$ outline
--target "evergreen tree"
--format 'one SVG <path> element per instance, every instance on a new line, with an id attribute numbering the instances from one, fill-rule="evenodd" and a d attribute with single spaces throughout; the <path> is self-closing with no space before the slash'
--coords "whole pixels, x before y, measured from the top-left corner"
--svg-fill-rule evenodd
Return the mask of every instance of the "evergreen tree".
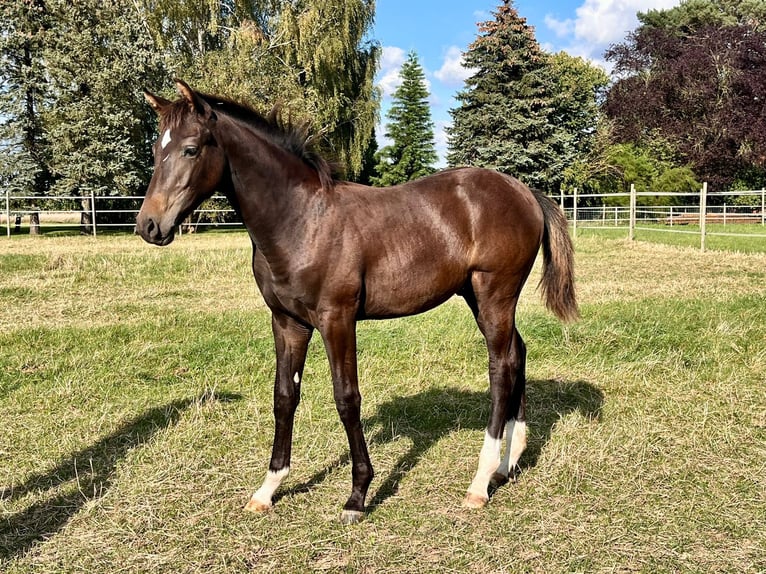
<path id="1" fill-rule="evenodd" d="M 533 29 L 518 14 L 511 0 L 504 0 L 494 13 L 495 19 L 480 24 L 478 37 L 469 47 L 464 59 L 466 66 L 476 69 L 475 74 L 466 80 L 466 88 L 456 96 L 461 106 L 451 111 L 453 126 L 448 130 L 449 144 L 448 162 L 451 166 L 470 165 L 494 168 L 521 178 L 530 186 L 547 187 L 549 175 L 561 171 L 562 166 L 556 148 L 566 144 L 562 141 L 556 142 L 557 132 L 552 122 L 553 106 L 553 86 L 548 68 L 548 59 L 536 40 Z"/>
<path id="2" fill-rule="evenodd" d="M 438 159 L 435 149 L 434 135 L 428 100 L 429 93 L 426 86 L 424 73 L 415 52 L 410 52 L 400 71 L 401 83 L 394 93 L 392 105 L 387 115 L 389 121 L 385 135 L 392 140 L 392 144 L 383 148 L 379 153 L 379 161 L 376 168 L 379 174 L 378 178 L 372 178 L 373 184 L 381 186 L 395 185 L 433 173 L 433 166 Z"/>
<path id="3" fill-rule="evenodd" d="M 97 0 L 83 0 L 73 3 L 68 0 L 49 0 L 49 5 L 56 22 L 56 34 L 48 43 L 46 51 L 47 70 L 55 93 L 55 103 L 46 114 L 46 122 L 51 144 L 51 169 L 58 178 L 54 190 L 61 194 L 87 197 L 92 192 L 98 195 L 133 195 L 143 190 L 148 182 L 153 163 L 150 146 L 156 120 L 141 100 L 140 88 L 157 82 L 164 74 L 150 36 L 133 2 L 129 0 L 113 0 L 107 3 Z"/>
<path id="4" fill-rule="evenodd" d="M 50 20 L 44 0 L 17 0 L 12 2 L 4 2 L 0 7 L 0 120 L 0 185 L 15 194 L 30 195 L 42 195 L 47 191 L 50 181 L 47 165 L 48 146 L 43 127 L 41 113 L 44 107 L 48 88 L 45 76 L 43 52 L 46 33 Z"/>

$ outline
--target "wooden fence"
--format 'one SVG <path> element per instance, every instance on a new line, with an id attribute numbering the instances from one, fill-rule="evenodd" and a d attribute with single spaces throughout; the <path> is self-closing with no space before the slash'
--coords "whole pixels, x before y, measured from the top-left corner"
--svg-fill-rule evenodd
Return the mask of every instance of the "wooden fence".
<path id="1" fill-rule="evenodd" d="M 558 198 L 568 217 L 575 237 L 580 229 L 607 228 L 624 229 L 631 240 L 635 239 L 636 230 L 655 231 L 659 229 L 676 233 L 691 233 L 699 235 L 700 248 L 704 251 L 706 236 L 711 235 L 724 235 L 766 238 L 766 190 L 736 191 L 709 193 L 705 183 L 699 193 L 637 192 L 632 185 L 629 193 L 597 194 L 580 194 L 575 190 Z M 131 232 L 143 197 L 139 196 L 28 196 L 17 196 L 5 191 L 4 213 L 0 214 L 0 229 L 4 224 L 7 237 L 20 232 L 23 220 L 36 214 L 39 219 L 40 231 L 86 229 L 94 236 L 100 231 L 115 229 Z M 231 208 L 217 207 L 226 200 L 221 196 L 213 196 L 214 202 L 207 202 L 194 212 L 185 225 L 186 231 L 201 227 L 233 227 L 241 225 Z M 736 225 L 742 223 L 760 224 L 764 229 L 764 233 L 737 234 Z M 662 200 L 666 205 L 638 205 L 638 200 L 643 197 Z M 724 224 L 725 231 L 708 232 L 707 224 Z M 719 198 L 718 205 L 708 207 L 708 198 Z M 614 205 L 617 201 L 626 205 Z M 86 220 L 81 228 L 81 219 Z"/>

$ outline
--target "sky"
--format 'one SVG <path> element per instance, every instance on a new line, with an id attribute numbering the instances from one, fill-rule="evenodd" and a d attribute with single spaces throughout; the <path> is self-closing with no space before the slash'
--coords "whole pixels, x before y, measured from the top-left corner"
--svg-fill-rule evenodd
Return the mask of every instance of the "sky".
<path id="1" fill-rule="evenodd" d="M 390 106 L 392 94 L 398 84 L 399 70 L 409 51 L 415 51 L 424 70 L 430 94 L 431 112 L 435 128 L 437 152 L 440 158 L 439 167 L 444 167 L 447 144 L 445 128 L 452 121 L 448 111 L 457 105 L 453 95 L 462 88 L 464 79 L 471 73 L 461 66 L 461 55 L 477 35 L 477 22 L 489 20 L 501 0 L 377 0 L 375 26 L 371 35 L 382 47 L 381 66 L 377 76 L 377 83 L 383 94 L 381 124 L 376 131 L 379 147 L 389 144 L 384 136 L 386 119 L 385 115 Z M 637 24 L 636 13 L 654 9 L 665 9 L 678 5 L 681 0 L 558 0 L 554 2 L 542 0 L 516 0 L 514 4 L 518 12 L 535 30 L 536 38 L 543 48 L 552 52 L 564 51 L 587 59 L 609 71 L 602 54 L 609 45 L 622 41 Z"/>

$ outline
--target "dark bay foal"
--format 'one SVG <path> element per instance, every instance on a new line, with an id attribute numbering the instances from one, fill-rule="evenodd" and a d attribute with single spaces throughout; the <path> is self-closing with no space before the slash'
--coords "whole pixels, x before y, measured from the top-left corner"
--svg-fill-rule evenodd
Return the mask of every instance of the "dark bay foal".
<path id="1" fill-rule="evenodd" d="M 525 379 L 525 346 L 514 322 L 517 300 L 541 246 L 545 258 L 541 285 L 547 306 L 563 321 L 578 317 L 573 278 L 573 252 L 565 218 L 555 203 L 511 177 L 491 170 L 472 168 L 451 169 L 399 186 L 377 189 L 335 180 L 326 161 L 311 150 L 305 131 L 281 127 L 274 117 L 265 118 L 250 109 L 224 99 L 195 92 L 182 81 L 175 81 L 182 98 L 172 102 L 146 92 L 144 96 L 160 117 L 160 137 L 154 145 L 154 173 L 137 219 L 137 230 L 148 243 L 168 245 L 181 221 L 215 190 L 225 194 L 244 222 L 253 244 L 252 270 L 271 313 L 277 363 L 274 390 L 275 434 L 269 472 L 245 508 L 258 512 L 270 509 L 274 492 L 289 472 L 294 414 L 298 404 L 308 344 L 315 329 L 321 334 L 330 365 L 336 406 L 348 437 L 352 464 L 353 487 L 340 519 L 347 524 L 361 519 L 373 471 L 360 421 L 360 396 L 357 377 L 356 324 L 358 320 L 400 317 L 429 310 L 457 294 L 466 300 L 488 345 L 491 410 L 477 471 L 463 503 L 472 508 L 487 504 L 489 481 L 505 482 L 526 446 Z"/>

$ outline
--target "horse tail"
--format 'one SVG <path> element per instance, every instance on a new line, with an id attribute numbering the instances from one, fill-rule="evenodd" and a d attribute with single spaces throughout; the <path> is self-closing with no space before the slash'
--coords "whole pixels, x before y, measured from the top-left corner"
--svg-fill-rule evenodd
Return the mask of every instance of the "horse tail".
<path id="1" fill-rule="evenodd" d="M 544 214 L 544 231 L 542 240 L 543 258 L 543 270 L 539 286 L 542 290 L 546 306 L 561 320 L 565 322 L 571 322 L 577 320 L 580 316 L 576 299 L 574 279 L 574 253 L 573 244 L 568 231 L 568 225 L 565 215 L 556 203 L 541 192 L 533 190 L 533 194 Z"/>

